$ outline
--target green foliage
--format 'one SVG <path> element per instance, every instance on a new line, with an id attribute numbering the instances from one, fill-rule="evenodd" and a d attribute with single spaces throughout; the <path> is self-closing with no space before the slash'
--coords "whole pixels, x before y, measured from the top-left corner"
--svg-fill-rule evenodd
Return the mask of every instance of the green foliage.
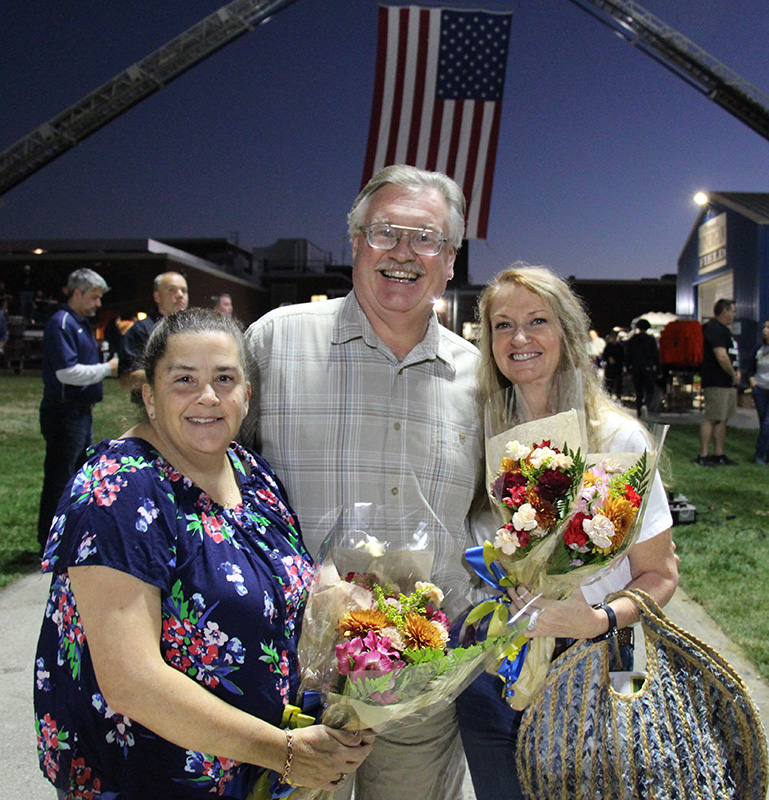
<path id="1" fill-rule="evenodd" d="M 25 575 L 39 569 L 37 534 L 37 519 L 43 474 L 44 442 L 40 433 L 38 411 L 42 393 L 42 381 L 39 375 L 26 374 L 18 376 L 7 372 L 0 377 L 0 588 Z M 134 423 L 135 416 L 126 391 L 121 390 L 117 380 L 106 380 L 105 385 L 105 400 L 94 408 L 94 440 L 119 436 Z"/>
<path id="2" fill-rule="evenodd" d="M 681 587 L 743 648 L 764 679 L 769 679 L 769 617 L 766 613 L 765 588 L 769 583 L 769 467 L 756 465 L 752 461 L 757 431 L 729 428 L 725 450 L 739 466 L 704 468 L 693 463 L 699 451 L 699 428 L 692 425 L 671 426 L 666 442 L 668 488 L 676 494 L 684 494 L 697 509 L 697 523 L 676 526 L 673 531 L 680 562 L 679 567 Z"/>

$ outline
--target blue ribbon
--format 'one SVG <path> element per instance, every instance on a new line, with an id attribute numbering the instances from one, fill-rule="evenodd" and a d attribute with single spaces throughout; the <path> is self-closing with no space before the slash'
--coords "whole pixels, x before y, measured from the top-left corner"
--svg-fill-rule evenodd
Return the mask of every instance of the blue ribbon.
<path id="1" fill-rule="evenodd" d="M 510 600 L 501 583 L 501 579 L 506 576 L 497 561 L 491 562 L 489 570 L 483 555 L 484 548 L 480 545 L 466 549 L 465 556 L 467 561 L 479 577 L 492 587 L 504 593 L 495 599 L 499 602 L 504 603 L 509 606 Z M 497 671 L 505 683 L 504 688 L 504 696 L 508 699 L 514 695 L 513 685 L 520 675 L 529 645 L 528 640 L 522 647 L 514 659 L 504 658 Z"/>
<path id="2" fill-rule="evenodd" d="M 491 572 L 487 566 L 483 554 L 484 547 L 480 546 L 477 546 L 466 549 L 465 553 L 465 557 L 467 561 L 479 577 L 497 590 L 504 591 L 500 581 L 505 577 L 503 571 L 497 562 L 491 562 Z"/>

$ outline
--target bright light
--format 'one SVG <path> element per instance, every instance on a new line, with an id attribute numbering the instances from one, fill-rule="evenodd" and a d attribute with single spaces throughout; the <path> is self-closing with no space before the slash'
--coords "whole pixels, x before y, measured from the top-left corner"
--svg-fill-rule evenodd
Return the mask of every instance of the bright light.
<path id="1" fill-rule="evenodd" d="M 146 319 L 147 315 L 146 312 L 141 311 L 137 313 L 137 320 L 141 320 Z"/>
<path id="2" fill-rule="evenodd" d="M 445 312 L 447 308 L 447 303 L 444 298 L 440 298 L 434 302 L 434 309 L 438 314 Z"/>
<path id="3" fill-rule="evenodd" d="M 699 192 L 694 195 L 694 202 L 700 205 L 706 205 L 709 199 L 707 194 L 703 192 Z"/>
<path id="4" fill-rule="evenodd" d="M 320 302 L 324 301 L 328 299 L 328 296 L 324 294 L 317 294 L 311 296 L 311 302 Z"/>
<path id="5" fill-rule="evenodd" d="M 42 248 L 38 248 L 34 250 L 33 249 L 33 253 L 39 255 L 45 253 L 45 249 L 44 251 Z"/>

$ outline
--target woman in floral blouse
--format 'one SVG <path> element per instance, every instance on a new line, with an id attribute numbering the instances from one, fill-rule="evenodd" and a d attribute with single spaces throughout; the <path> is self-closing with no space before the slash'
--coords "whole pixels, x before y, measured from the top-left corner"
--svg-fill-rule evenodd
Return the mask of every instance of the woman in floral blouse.
<path id="1" fill-rule="evenodd" d="M 266 767 L 289 783 L 333 790 L 366 759 L 371 738 L 316 725 L 287 733 L 280 728 L 285 705 L 294 702 L 298 683 L 296 647 L 312 567 L 297 524 L 274 474 L 263 459 L 232 442 L 246 413 L 251 389 L 244 372 L 245 354 L 241 330 L 230 319 L 211 311 L 193 309 L 165 317 L 153 332 L 145 356 L 146 382 L 142 394 L 147 418 L 117 440 L 100 442 L 66 489 L 51 529 L 42 567 L 53 577 L 36 655 L 35 712 L 41 770 L 64 798 L 174 799 L 219 796 L 245 799 Z"/>

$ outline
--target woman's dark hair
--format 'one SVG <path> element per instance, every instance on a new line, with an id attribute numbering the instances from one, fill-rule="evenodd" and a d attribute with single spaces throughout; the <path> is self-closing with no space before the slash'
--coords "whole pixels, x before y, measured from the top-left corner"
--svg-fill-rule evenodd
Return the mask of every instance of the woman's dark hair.
<path id="1" fill-rule="evenodd" d="M 146 375 L 146 379 L 150 386 L 154 386 L 156 367 L 167 351 L 170 337 L 175 335 L 220 332 L 230 335 L 236 343 L 241 365 L 247 375 L 247 357 L 245 341 L 241 324 L 237 319 L 222 314 L 213 310 L 195 307 L 176 312 L 161 319 L 154 328 L 145 347 L 142 365 Z M 140 393 L 136 392 L 133 399 L 143 408 L 143 403 Z"/>

